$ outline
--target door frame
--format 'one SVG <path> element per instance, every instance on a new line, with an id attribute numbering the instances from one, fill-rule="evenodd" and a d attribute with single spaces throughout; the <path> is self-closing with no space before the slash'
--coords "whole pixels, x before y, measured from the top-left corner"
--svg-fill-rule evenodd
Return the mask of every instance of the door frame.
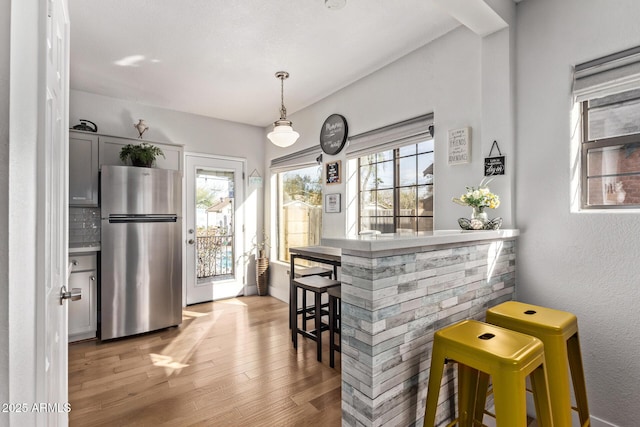
<path id="1" fill-rule="evenodd" d="M 229 161 L 234 161 L 242 164 L 242 177 L 240 177 L 240 184 L 242 192 L 242 200 L 239 200 L 240 204 L 238 208 L 241 212 L 243 218 L 246 223 L 246 212 L 245 208 L 247 197 L 246 173 L 247 167 L 247 159 L 243 158 L 197 152 L 184 152 L 183 187 L 183 207 L 182 211 L 183 225 L 183 248 L 182 275 L 183 287 L 182 285 L 183 307 L 187 306 L 187 250 L 189 235 L 187 231 L 188 227 L 187 208 L 188 193 L 191 189 L 187 188 L 187 175 L 189 172 L 187 169 L 187 157 L 196 157 L 214 160 Z M 236 273 L 242 276 L 243 287 L 244 295 L 248 295 L 248 290 L 246 270 L 243 265 L 243 270 Z M 246 234 L 246 227 L 243 227 L 241 234 L 238 238 L 241 240 L 243 251 L 246 251 L 247 245 Z M 236 251 L 236 257 L 242 255 Z"/>

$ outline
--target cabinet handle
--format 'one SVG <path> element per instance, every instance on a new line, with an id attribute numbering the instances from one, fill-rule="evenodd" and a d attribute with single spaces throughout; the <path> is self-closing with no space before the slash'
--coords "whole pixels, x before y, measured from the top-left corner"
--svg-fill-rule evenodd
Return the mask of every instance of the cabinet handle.
<path id="1" fill-rule="evenodd" d="M 94 276 L 90 276 L 90 280 L 93 281 L 97 280 L 96 279 L 96 277 Z"/>
<path id="2" fill-rule="evenodd" d="M 77 260 L 72 260 L 72 265 L 77 266 L 79 263 Z"/>

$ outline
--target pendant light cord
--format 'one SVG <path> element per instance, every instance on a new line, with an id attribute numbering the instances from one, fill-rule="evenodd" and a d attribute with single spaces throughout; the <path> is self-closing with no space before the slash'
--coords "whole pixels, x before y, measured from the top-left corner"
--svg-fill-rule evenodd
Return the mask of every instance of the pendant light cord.
<path id="1" fill-rule="evenodd" d="M 284 105 L 283 87 L 284 83 L 284 75 L 282 75 L 280 76 L 281 84 L 281 107 L 280 111 L 281 115 L 280 119 L 282 120 L 286 120 L 286 109 Z"/>

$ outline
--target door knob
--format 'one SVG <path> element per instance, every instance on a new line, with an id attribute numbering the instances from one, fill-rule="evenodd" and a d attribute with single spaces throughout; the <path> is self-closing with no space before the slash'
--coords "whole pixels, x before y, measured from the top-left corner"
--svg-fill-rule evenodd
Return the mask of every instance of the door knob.
<path id="1" fill-rule="evenodd" d="M 67 291 L 66 286 L 63 285 L 61 289 L 60 296 L 60 304 L 62 305 L 65 299 L 69 299 L 72 301 L 80 300 L 82 296 L 82 289 L 80 288 L 72 288 L 71 291 Z"/>
<path id="2" fill-rule="evenodd" d="M 188 244 L 193 245 L 195 243 L 194 239 L 189 239 L 188 242 Z"/>

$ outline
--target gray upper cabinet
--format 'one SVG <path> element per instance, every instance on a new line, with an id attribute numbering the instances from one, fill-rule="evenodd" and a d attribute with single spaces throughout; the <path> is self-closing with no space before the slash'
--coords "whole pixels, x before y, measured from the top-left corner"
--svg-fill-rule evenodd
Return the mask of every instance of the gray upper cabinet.
<path id="1" fill-rule="evenodd" d="M 183 168 L 183 147 L 179 145 L 151 142 L 138 139 L 132 139 L 113 137 L 100 136 L 100 158 L 99 162 L 100 166 L 105 165 L 123 165 L 119 157 L 120 151 L 124 145 L 131 144 L 139 144 L 145 142 L 158 147 L 163 151 L 165 158 L 161 156 L 156 159 L 156 167 L 162 169 L 178 170 L 182 172 Z"/>
<path id="2" fill-rule="evenodd" d="M 69 132 L 69 205 L 74 206 L 98 206 L 98 174 L 99 156 L 98 152 L 99 146 L 98 135 L 79 132 Z"/>

